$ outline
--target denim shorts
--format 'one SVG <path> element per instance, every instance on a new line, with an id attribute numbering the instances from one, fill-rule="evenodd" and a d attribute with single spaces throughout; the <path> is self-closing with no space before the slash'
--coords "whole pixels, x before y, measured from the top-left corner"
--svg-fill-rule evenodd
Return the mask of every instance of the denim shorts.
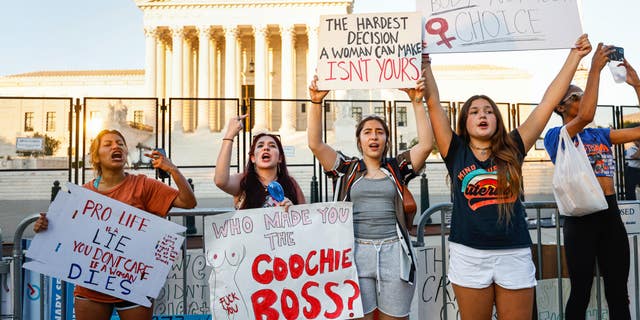
<path id="1" fill-rule="evenodd" d="M 382 313 L 396 317 L 404 317 L 410 313 L 411 303 L 415 288 L 413 284 L 408 283 L 400 278 L 400 258 L 403 253 L 399 238 L 395 237 L 386 239 L 355 239 L 355 260 L 358 273 L 364 314 L 372 313 L 376 308 Z"/>
<path id="2" fill-rule="evenodd" d="M 535 275 L 535 266 L 533 262 L 530 248 L 525 248 L 494 250 L 481 250 L 469 247 L 461 244 L 450 242 L 449 247 L 450 258 L 448 272 L 448 277 L 451 282 L 461 287 L 480 289 L 489 287 L 493 282 L 503 288 L 513 290 L 536 287 L 536 282 Z"/>

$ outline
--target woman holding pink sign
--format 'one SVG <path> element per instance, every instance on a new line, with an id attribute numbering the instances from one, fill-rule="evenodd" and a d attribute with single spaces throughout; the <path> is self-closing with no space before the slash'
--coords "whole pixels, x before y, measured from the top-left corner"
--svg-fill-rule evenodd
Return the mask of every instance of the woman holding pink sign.
<path id="1" fill-rule="evenodd" d="M 527 226 L 525 209 L 521 201 L 523 180 L 522 167 L 525 155 L 541 134 L 555 107 L 560 101 L 581 59 L 591 51 L 591 46 L 586 35 L 582 35 L 576 42 L 559 73 L 549 86 L 540 103 L 523 123 L 513 131 L 507 132 L 500 112 L 495 102 L 485 95 L 474 95 L 463 104 L 457 123 L 457 132 L 453 132 L 446 112 L 440 103 L 439 93 L 431 68 L 431 62 L 428 56 L 423 57 L 427 83 L 425 95 L 437 144 L 451 179 L 453 206 L 449 239 L 449 262 L 448 277 L 453 286 L 462 319 L 491 319 L 494 305 L 499 319 L 531 319 L 536 281 L 531 249 L 532 243 Z"/>
<path id="2" fill-rule="evenodd" d="M 161 153 L 155 150 L 146 156 L 151 157 L 153 167 L 163 170 L 169 174 L 177 186 L 177 190 L 155 179 L 149 178 L 144 175 L 133 175 L 124 171 L 129 151 L 124 137 L 118 130 L 102 130 L 91 143 L 90 150 L 91 162 L 97 177 L 83 186 L 83 187 L 140 209 L 162 217 L 166 216 L 170 209 L 174 207 L 190 209 L 196 207 L 196 198 L 187 180 L 173 163 Z M 121 320 L 152 319 L 153 308 L 139 305 L 105 294 L 76 285 L 74 292 L 74 305 L 76 320 L 109 320 L 115 308 Z M 41 214 L 34 226 L 34 232 L 40 232 L 47 230 L 48 222 L 45 214 Z"/>

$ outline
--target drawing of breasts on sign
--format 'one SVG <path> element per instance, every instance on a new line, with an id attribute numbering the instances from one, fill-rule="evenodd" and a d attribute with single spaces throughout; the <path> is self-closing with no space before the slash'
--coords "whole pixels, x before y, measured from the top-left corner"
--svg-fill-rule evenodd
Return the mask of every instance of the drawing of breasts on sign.
<path id="1" fill-rule="evenodd" d="M 237 277 L 242 275 L 238 273 L 240 266 L 245 259 L 246 255 L 246 249 L 244 245 L 240 245 L 235 247 L 224 250 L 208 249 L 206 253 L 207 264 L 213 268 L 209 280 L 209 288 L 211 288 L 211 302 L 213 319 L 248 319 L 249 317 L 247 302 L 244 297 L 238 285 L 238 281 Z"/>
<path id="2" fill-rule="evenodd" d="M 582 33 L 581 21 L 576 0 L 556 1 L 521 1 L 499 0 L 429 0 L 417 0 L 417 8 L 424 16 L 423 31 L 424 53 L 478 52 L 551 49 L 572 48 L 576 38 Z M 562 20 L 562 27 L 558 27 L 558 22 Z"/>

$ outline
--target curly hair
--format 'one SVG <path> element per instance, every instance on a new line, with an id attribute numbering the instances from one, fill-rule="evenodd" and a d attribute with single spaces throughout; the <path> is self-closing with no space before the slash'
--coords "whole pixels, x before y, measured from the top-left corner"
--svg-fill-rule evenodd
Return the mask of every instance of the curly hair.
<path id="1" fill-rule="evenodd" d="M 91 161 L 95 176 L 102 176 L 102 168 L 99 161 L 99 150 L 101 141 L 103 136 L 107 134 L 113 134 L 117 135 L 122 138 L 126 151 L 127 149 L 126 141 L 122 133 L 117 130 L 104 129 L 98 133 L 96 137 L 92 141 L 90 147 L 90 155 Z"/>

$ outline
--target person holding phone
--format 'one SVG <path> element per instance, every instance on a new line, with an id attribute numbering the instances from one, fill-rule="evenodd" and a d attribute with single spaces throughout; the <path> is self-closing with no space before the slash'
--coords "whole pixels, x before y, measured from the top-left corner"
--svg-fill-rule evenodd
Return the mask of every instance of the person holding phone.
<path id="1" fill-rule="evenodd" d="M 601 71 L 604 67 L 615 55 L 616 50 L 611 46 L 605 46 L 599 43 L 592 60 L 585 91 L 574 85 L 569 85 L 563 98 L 553 110 L 562 117 L 563 125 L 571 137 L 580 136 L 597 179 L 603 191 L 608 204 L 608 209 L 578 217 L 564 216 L 563 234 L 567 265 L 571 284 L 570 294 L 565 310 L 565 319 L 585 319 L 587 307 L 590 300 L 595 264 L 597 262 L 604 281 L 605 293 L 611 319 L 630 319 L 629 300 L 627 285 L 630 263 L 630 252 L 626 230 L 619 214 L 614 181 L 615 165 L 612 146 L 640 139 L 640 127 L 620 129 L 600 128 L 584 128 L 595 119 Z M 561 127 L 555 127 L 548 131 L 544 139 L 545 147 L 553 163 L 555 161 Z M 633 87 L 640 103 L 640 78 L 631 65 L 625 59 L 617 63 L 626 69 L 626 82 Z"/>
<path id="2" fill-rule="evenodd" d="M 284 206 L 286 211 L 290 205 L 305 204 L 304 194 L 295 179 L 289 175 L 283 148 L 278 136 L 266 133 L 261 133 L 254 136 L 249 151 L 249 159 L 246 164 L 244 172 L 240 173 L 230 174 L 230 165 L 232 148 L 235 137 L 245 128 L 243 124 L 247 115 L 230 118 L 223 140 L 221 148 L 217 159 L 214 177 L 214 181 L 217 187 L 234 197 L 234 205 L 236 210 L 277 206 Z M 285 197 L 281 202 L 277 200 L 268 192 L 268 186 L 275 181 L 282 185 Z"/>
<path id="3" fill-rule="evenodd" d="M 189 209 L 195 207 L 197 203 L 195 196 L 188 182 L 177 167 L 167 158 L 155 150 L 146 155 L 152 159 L 152 167 L 164 170 L 170 175 L 177 186 L 177 190 L 159 181 L 141 174 L 137 175 L 130 174 L 125 171 L 128 154 L 128 148 L 124 137 L 118 130 L 102 130 L 91 143 L 90 150 L 91 163 L 93 167 L 96 178 L 83 185 L 83 187 L 111 198 L 164 218 L 172 207 Z M 153 307 L 146 307 L 76 285 L 74 292 L 74 307 L 76 319 L 81 320 L 109 320 L 115 308 L 121 320 L 127 320 L 152 319 Z M 48 229 L 48 221 L 45 214 L 41 214 L 34 225 L 34 232 L 42 232 Z"/>
<path id="4" fill-rule="evenodd" d="M 541 101 L 524 122 L 511 132 L 507 131 L 501 114 L 495 102 L 485 95 L 474 95 L 463 104 L 457 122 L 457 133 L 452 130 L 447 113 L 440 103 L 439 93 L 428 56 L 423 58 L 423 63 L 426 67 L 426 92 L 427 104 L 438 148 L 447 168 L 451 181 L 453 204 L 449 241 L 449 266 L 448 277 L 452 284 L 462 319 L 491 319 L 494 305 L 499 319 L 532 319 L 536 279 L 531 250 L 531 240 L 526 221 L 526 212 L 521 200 L 523 179 L 522 166 L 527 152 L 538 139 L 576 70 L 581 59 L 592 50 L 587 35 L 582 35 L 577 40 L 559 73 L 548 87 Z"/>

